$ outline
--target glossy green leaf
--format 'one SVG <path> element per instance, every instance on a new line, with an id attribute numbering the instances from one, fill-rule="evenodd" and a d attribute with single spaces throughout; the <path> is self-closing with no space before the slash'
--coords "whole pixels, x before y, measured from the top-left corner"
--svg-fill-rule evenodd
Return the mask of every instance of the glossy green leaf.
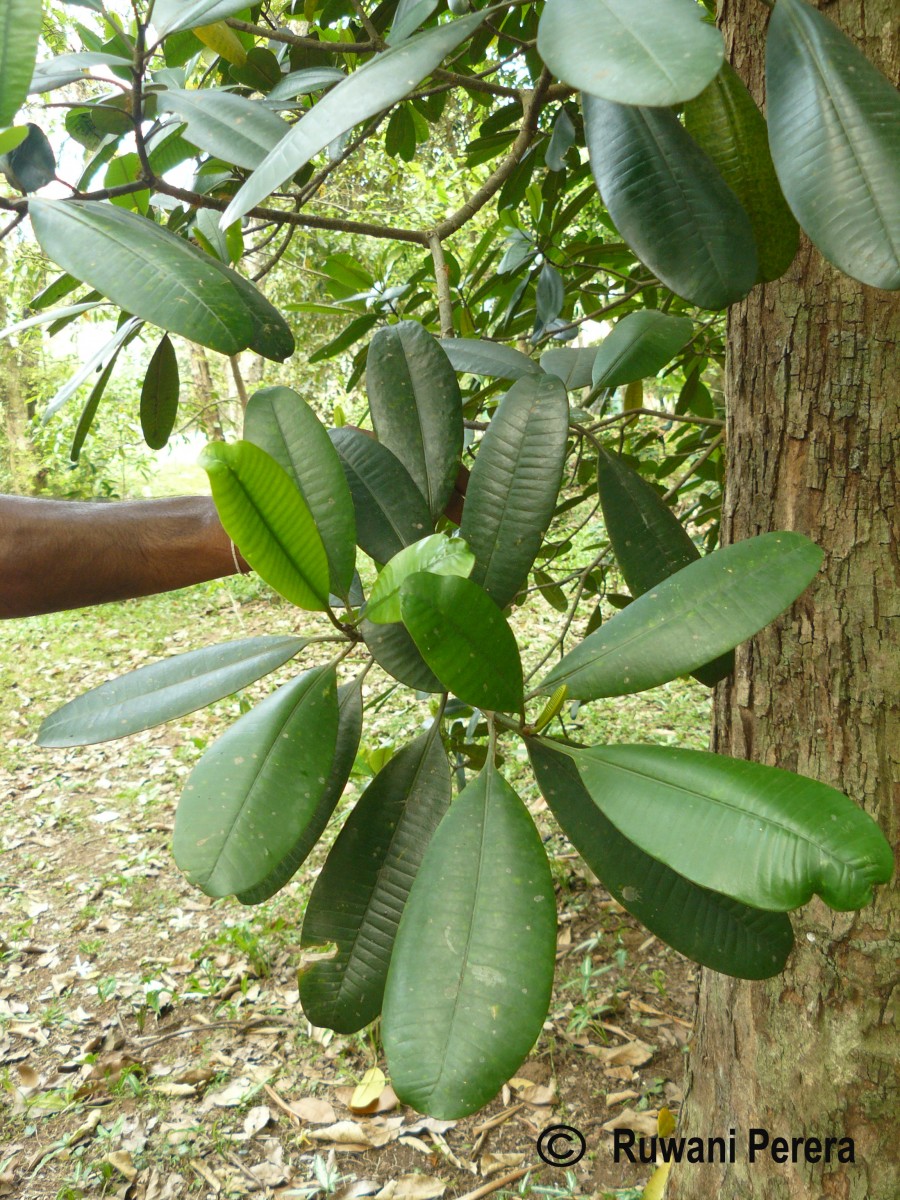
<path id="1" fill-rule="evenodd" d="M 737 196 L 749 217 L 756 243 L 761 281 L 776 280 L 787 270 L 798 249 L 799 229 L 780 188 L 769 148 L 766 122 L 739 76 L 726 62 L 717 76 L 701 94 L 687 104 L 684 111 L 685 125 L 689 133 L 714 162 L 724 180 Z"/>
<path id="2" fill-rule="evenodd" d="M 613 388 L 655 375 L 667 364 L 692 336 L 693 326 L 691 318 L 668 315 L 657 310 L 648 309 L 629 314 L 619 320 L 597 350 L 592 372 L 592 382 L 595 387 Z"/>
<path id="3" fill-rule="evenodd" d="M 423 692 L 439 693 L 444 691 L 444 686 L 424 660 L 406 627 L 401 624 L 379 625 L 363 620 L 360 627 L 366 646 L 379 666 L 395 679 L 407 686 Z"/>
<path id="4" fill-rule="evenodd" d="M 115 333 L 90 357 L 85 359 L 75 373 L 61 386 L 48 403 L 42 417 L 42 423 L 46 424 L 50 419 L 80 388 L 96 371 L 103 371 L 117 356 L 124 344 L 133 339 L 142 327 L 142 322 L 135 317 L 122 321 Z"/>
<path id="5" fill-rule="evenodd" d="M 42 20 L 42 0 L 5 0 L 0 7 L 0 126 L 10 125 L 28 95 L 35 61 Z"/>
<path id="6" fill-rule="evenodd" d="M 568 391 L 591 386 L 593 366 L 597 351 L 596 346 L 588 348 L 578 348 L 552 349 L 544 352 L 541 356 L 541 368 L 548 374 L 555 375 L 561 380 Z"/>
<path id="7" fill-rule="evenodd" d="M 873 884 L 888 882 L 893 872 L 893 853 L 877 824 L 841 792 L 818 782 L 781 769 L 704 752 L 656 746 L 621 745 L 570 751 L 590 795 L 615 826 L 647 853 L 695 883 L 759 908 L 786 911 L 806 903 L 815 893 L 836 910 L 856 909 L 871 902 Z"/>
<path id="8" fill-rule="evenodd" d="M 293 353 L 294 340 L 283 318 L 250 282 L 185 241 L 144 218 L 98 201 L 31 200 L 29 210 L 36 237 L 47 255 L 75 277 L 90 284 L 123 309 L 189 339 L 231 356 L 248 347 L 266 357 L 281 361 Z"/>
<path id="9" fill-rule="evenodd" d="M 244 0 L 156 0 L 153 10 L 153 26 L 158 36 L 162 37 L 179 30 L 188 29 L 209 24 L 235 14 L 249 7 Z"/>
<path id="10" fill-rule="evenodd" d="M 468 484 L 460 531 L 477 558 L 472 580 L 480 584 L 500 608 L 508 606 L 525 582 L 555 508 L 562 475 L 568 430 L 568 398 L 560 379 L 543 374 L 518 380 L 501 401 L 480 444 Z"/>
<path id="11" fill-rule="evenodd" d="M 252 568 L 274 589 L 298 607 L 314 611 L 324 611 L 328 608 L 329 570 L 325 549 L 308 506 L 288 473 L 262 449 L 247 440 L 231 444 L 212 443 L 205 448 L 198 462 L 209 474 L 213 497 L 223 527 Z"/>
<path id="12" fill-rule="evenodd" d="M 545 162 L 548 168 L 553 171 L 560 171 L 564 169 L 566 154 L 576 140 L 576 132 L 575 127 L 565 108 L 561 106 L 553 125 L 551 137 L 545 152 Z"/>
<path id="13" fill-rule="evenodd" d="M 285 75 L 267 95 L 267 103 L 271 104 L 277 101 L 290 101 L 301 95 L 328 87 L 345 78 L 345 73 L 337 67 L 309 67 Z"/>
<path id="14" fill-rule="evenodd" d="M 648 481 L 627 466 L 620 457 L 601 449 L 598 475 L 599 493 L 605 526 L 618 564 L 632 596 L 639 596 L 653 588 L 664 579 L 700 558 L 700 552 L 673 512 Z M 734 670 L 734 651 L 730 651 L 691 673 L 701 682 L 711 687 Z"/>
<path id="15" fill-rule="evenodd" d="M 374 584 L 365 609 L 366 618 L 377 625 L 401 622 L 400 589 L 406 578 L 417 572 L 424 571 L 439 575 L 469 576 L 474 566 L 474 557 L 463 538 L 434 534 L 401 551 L 385 565 Z"/>
<path id="16" fill-rule="evenodd" d="M 400 0 L 393 21 L 390 34 L 387 40 L 389 45 L 397 45 L 411 35 L 434 11 L 438 5 L 438 0 Z"/>
<path id="17" fill-rule="evenodd" d="M 824 14 L 800 0 L 777 0 L 769 23 L 766 54 L 766 89 L 770 147 L 782 189 L 797 220 L 821 252 L 842 271 L 873 287 L 900 289 L 900 98 L 892 85 Z"/>
<path id="18" fill-rule="evenodd" d="M 529 756 L 542 794 L 568 839 L 615 899 L 666 943 L 694 961 L 722 973 L 748 979 L 767 978 L 781 972 L 792 947 L 793 935 L 790 921 L 785 915 L 750 907 L 687 880 L 625 838 L 592 800 L 571 757 L 542 742 L 528 741 Z"/>
<path id="19" fill-rule="evenodd" d="M 187 124 L 186 138 L 199 148 L 227 162 L 249 169 L 255 169 L 288 132 L 291 127 L 261 102 L 219 90 L 204 89 L 174 90 L 160 92 L 158 103 L 160 110 L 173 113 Z"/>
<path id="20" fill-rule="evenodd" d="M 640 692 L 697 669 L 752 636 L 789 607 L 817 575 L 824 553 L 800 533 L 774 532 L 723 547 L 681 569 L 632 602 L 570 652 L 542 681 L 538 691 L 546 694 L 566 682 L 571 697 L 584 700 Z"/>
<path id="21" fill-rule="evenodd" d="M 342 795 L 357 755 L 361 735 L 363 718 L 361 683 L 357 681 L 338 688 L 338 725 L 334 755 L 330 771 L 316 808 L 311 812 L 305 825 L 291 848 L 272 870 L 253 887 L 238 893 L 237 898 L 243 905 L 254 905 L 264 902 L 284 887 L 294 875 L 317 843 Z"/>
<path id="22" fill-rule="evenodd" d="M 7 128 L 0 131 L 0 155 L 6 155 L 9 151 L 13 150 L 23 142 L 28 137 L 28 125 Z"/>
<path id="23" fill-rule="evenodd" d="M 244 438 L 265 450 L 292 478 L 306 501 L 323 542 L 329 564 L 331 591 L 345 598 L 352 580 L 355 565 L 356 527 L 353 503 L 342 464 L 327 432 L 310 406 L 291 388 L 273 387 L 260 390 L 250 397 L 244 415 Z"/>
<path id="24" fill-rule="evenodd" d="M 670 109 L 629 107 L 584 95 L 585 132 L 594 176 L 610 215 L 622 237 L 666 286 L 693 303 L 708 309 L 721 309 L 747 295 L 756 280 L 758 269 L 755 243 L 749 217 L 710 159 L 691 138 Z"/>
<path id="25" fill-rule="evenodd" d="M 513 380 L 529 375 L 540 375 L 541 369 L 537 363 L 517 349 L 486 340 L 467 338 L 442 339 L 440 343 L 456 372 Z"/>
<path id="26" fill-rule="evenodd" d="M 41 312 L 31 317 L 13 323 L 0 331 L 0 340 L 38 325 L 51 323 L 69 317 L 73 317 L 82 313 L 98 307 L 98 303 L 94 301 L 88 301 L 45 312 Z M 28 307 L 34 307 L 33 303 Z"/>
<path id="27" fill-rule="evenodd" d="M 542 326 L 548 325 L 558 317 L 562 309 L 565 298 L 565 289 L 561 275 L 551 263 L 545 262 L 541 269 L 536 287 L 536 312 L 538 324 Z"/>
<path id="28" fill-rule="evenodd" d="M 403 620 L 425 661 L 444 686 L 466 703 L 488 710 L 519 711 L 523 704 L 522 666 L 514 635 L 498 607 L 480 587 L 469 579 L 452 576 L 441 576 L 421 572 L 407 578 L 401 587 L 400 600 Z"/>
<path id="29" fill-rule="evenodd" d="M 300 998 L 304 1012 L 314 1025 L 352 1034 L 378 1017 L 396 933 L 406 900 L 430 840 L 451 802 L 450 766 L 440 738 L 439 721 L 430 730 L 399 751 L 377 775 L 357 803 L 327 857 L 308 904 L 301 934 L 302 947 L 337 943 L 337 955 L 304 971 L 300 978 Z"/>
<path id="30" fill-rule="evenodd" d="M 453 490 L 463 446 L 462 403 L 455 373 L 441 346 L 427 330 L 416 322 L 405 321 L 379 330 L 371 341 L 366 362 L 366 385 L 373 426 L 379 441 L 401 461 L 425 498 L 433 518 L 441 514 Z"/>
<path id="31" fill-rule="evenodd" d="M 40 127 L 33 122 L 29 122 L 26 127 L 26 137 L 0 158 L 0 169 L 13 187 L 24 193 L 30 194 L 52 182 L 56 175 L 56 157 L 51 143 Z"/>
<path id="32" fill-rule="evenodd" d="M 458 1119 L 481 1108 L 513 1076 L 540 1033 L 550 1001 L 556 946 L 556 914 L 552 879 L 541 839 L 525 806 L 506 781 L 490 766 L 456 798 L 431 841 L 406 904 L 394 948 L 385 991 L 382 1033 L 393 1086 L 402 1102 L 440 1119 Z"/>
<path id="33" fill-rule="evenodd" d="M 117 54 L 102 52 L 80 52 L 58 55 L 45 62 L 36 64 L 28 89 L 28 93 L 44 93 L 93 76 L 108 78 L 113 73 L 112 68 L 116 68 L 121 72 L 130 71 L 132 61 Z"/>
<path id="34" fill-rule="evenodd" d="M 275 670 L 297 654 L 307 642 L 304 638 L 263 636 L 212 646 L 170 657 L 128 673 L 88 691 L 57 710 L 45 719 L 38 732 L 39 745 L 58 747 L 95 744 L 131 734 L 183 716 L 236 692 Z"/>
<path id="35" fill-rule="evenodd" d="M 338 722 L 335 667 L 330 665 L 306 672 L 283 686 L 241 717 L 208 749 L 191 773 L 180 798 L 176 814 L 173 843 L 175 862 L 193 884 L 212 897 L 246 893 L 261 884 L 296 844 L 323 798 L 334 759 Z"/>
<path id="36" fill-rule="evenodd" d="M 223 216 L 223 227 L 239 219 L 303 167 L 317 153 L 358 124 L 376 115 L 404 97 L 442 62 L 444 58 L 476 30 L 489 10 L 484 10 L 424 32 L 380 53 L 328 92 L 308 111 L 240 189 Z"/>
<path id="37" fill-rule="evenodd" d="M 385 563 L 406 546 L 433 532 L 433 524 L 424 498 L 401 462 L 384 446 L 360 430 L 346 427 L 330 431 L 329 435 L 342 463 L 353 500 L 356 518 L 357 540 L 360 547 L 378 563 Z"/>
<path id="38" fill-rule="evenodd" d="M 623 104 L 662 107 L 676 104 L 697 95 L 716 74 L 724 58 L 724 46 L 719 30 L 703 21 L 703 9 L 692 0 L 548 0 L 541 17 L 538 35 L 538 51 L 548 67 L 563 81 L 584 92 Z"/>
<path id="39" fill-rule="evenodd" d="M 178 409 L 180 382 L 177 356 L 167 334 L 159 343 L 148 366 L 141 393 L 140 406 L 140 420 L 145 441 L 151 449 L 159 450 L 166 445 L 173 428 Z"/>
<path id="40" fill-rule="evenodd" d="M 79 460 L 82 448 L 96 416 L 100 404 L 116 365 L 120 353 L 124 345 L 124 342 L 118 346 L 101 371 L 85 403 L 75 432 L 70 450 L 70 461 L 76 464 Z"/>

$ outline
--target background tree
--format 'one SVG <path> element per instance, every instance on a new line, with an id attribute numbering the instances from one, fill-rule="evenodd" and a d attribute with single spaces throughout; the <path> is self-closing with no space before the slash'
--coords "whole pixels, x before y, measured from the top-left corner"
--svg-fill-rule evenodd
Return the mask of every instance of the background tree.
<path id="1" fill-rule="evenodd" d="M 721 353 L 720 311 L 792 268 L 800 223 L 830 260 L 868 285 L 898 288 L 897 95 L 823 16 L 800 0 L 777 0 L 768 34 L 769 132 L 704 11 L 690 0 L 556 0 L 481 7 L 431 2 L 305 2 L 301 13 L 211 0 L 156 5 L 78 29 L 85 56 L 56 56 L 31 71 L 39 5 L 17 0 L 0 116 L 10 122 L 23 96 L 77 86 L 65 123 L 88 155 L 72 198 L 5 200 L 12 235 L 27 211 L 42 249 L 67 272 L 33 302 L 38 319 L 70 320 L 111 300 L 117 323 L 106 348 L 83 370 L 100 369 L 75 434 L 85 439 L 122 348 L 158 325 L 140 403 L 148 443 L 164 445 L 176 421 L 179 379 L 170 334 L 231 358 L 248 349 L 279 364 L 297 348 L 286 311 L 353 316 L 313 360 L 356 347 L 347 386 L 364 383 L 374 439 L 352 428 L 325 429 L 291 389 L 266 387 L 247 400 L 243 441 L 204 452 L 222 521 L 258 573 L 300 608 L 327 614 L 336 659 L 291 681 L 237 723 L 197 764 L 178 811 L 175 857 L 204 891 L 259 903 L 290 878 L 329 818 L 359 739 L 361 682 L 373 658 L 399 682 L 436 696 L 434 723 L 379 774 L 340 835 L 308 909 L 303 940 L 338 942 L 338 958 L 305 975 L 301 999 L 316 1023 L 356 1030 L 384 1009 L 384 1043 L 401 1097 L 440 1116 L 472 1111 L 491 1096 L 526 1053 L 542 1024 L 554 953 L 548 872 L 530 817 L 496 768 L 503 737 L 524 737 L 539 784 L 563 829 L 616 896 L 667 941 L 721 972 L 761 979 L 781 970 L 793 939 L 785 913 L 818 892 L 836 909 L 858 909 L 891 871 L 889 850 L 877 828 L 836 790 L 766 765 L 656 747 L 580 747 L 570 737 L 578 703 L 625 694 L 691 671 L 710 685 L 732 672 L 731 650 L 791 603 L 817 573 L 821 554 L 796 531 L 797 509 L 783 509 L 786 529 L 699 556 L 716 544 L 722 432 L 712 390 Z M 95 690 L 48 718 L 41 737 L 55 746 L 102 740 L 187 712 L 257 678 L 303 650 L 303 638 L 204 648 Z M 328 300 L 285 301 L 277 281 L 309 255 L 296 231 L 392 245 L 369 262 L 342 248 L 321 260 Z M 9 182 L 28 194 L 53 180 L 48 139 L 34 123 L 0 132 Z M 560 634 L 524 669 L 508 618 L 533 590 L 561 610 Z M 375 147 L 396 163 L 422 154 L 449 177 L 410 220 L 405 187 Z M 441 722 L 466 720 L 456 766 L 483 768 L 452 806 Z M 375 177 L 398 190 L 378 220 L 345 209 Z M 363 672 L 337 690 L 337 670 L 360 660 Z M 643 404 L 643 381 L 663 375 L 654 405 Z M 609 544 L 589 533 L 601 505 Z M 631 595 L 616 591 L 610 548 Z M 85 72 L 108 77 L 85 97 Z M 593 322 L 616 320 L 599 345 Z M 266 297 L 234 268 L 266 282 Z M 464 162 L 446 151 L 465 136 Z M 566 347 L 580 330 L 594 345 Z M 742 534 L 770 529 L 759 517 Z"/>

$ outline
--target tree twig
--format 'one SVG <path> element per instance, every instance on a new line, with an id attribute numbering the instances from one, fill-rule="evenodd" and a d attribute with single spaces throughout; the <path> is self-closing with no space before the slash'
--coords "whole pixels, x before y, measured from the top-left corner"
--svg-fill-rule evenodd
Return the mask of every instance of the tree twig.
<path id="1" fill-rule="evenodd" d="M 453 338 L 454 332 L 452 298 L 450 289 L 449 270 L 444 253 L 442 242 L 436 231 L 432 231 L 428 236 L 429 243 L 433 260 L 441 327 L 441 337 L 446 338 Z"/>

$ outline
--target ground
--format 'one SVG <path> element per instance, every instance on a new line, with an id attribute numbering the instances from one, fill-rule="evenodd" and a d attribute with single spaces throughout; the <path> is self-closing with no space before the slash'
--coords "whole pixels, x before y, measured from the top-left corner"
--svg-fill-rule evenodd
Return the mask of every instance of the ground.
<path id="1" fill-rule="evenodd" d="M 521 788 L 553 853 L 560 917 L 556 989 L 542 1036 L 520 1073 L 485 1110 L 459 1123 L 427 1120 L 401 1105 L 377 1076 L 364 1097 L 353 1093 L 371 1067 L 385 1068 L 376 1030 L 344 1038 L 310 1026 L 298 1005 L 299 933 L 303 905 L 325 854 L 317 851 L 280 896 L 254 909 L 207 898 L 186 883 L 171 860 L 171 831 L 179 787 L 206 745 L 247 704 L 246 696 L 120 742 L 76 750 L 40 750 L 33 740 L 41 718 L 74 694 L 147 661 L 213 641 L 296 628 L 295 611 L 274 604 L 254 580 L 235 580 L 159 599 L 4 624 L 0 658 L 5 738 L 0 754 L 0 1152 L 0 1195 L 29 1200 L 76 1200 L 80 1197 L 167 1200 L 188 1196 L 379 1197 L 396 1200 L 483 1196 L 638 1197 L 651 1168 L 612 1163 L 611 1128 L 617 1124 L 651 1134 L 663 1105 L 677 1114 L 684 1057 L 693 1011 L 695 967 L 649 934 L 609 897 L 559 834 L 532 785 Z M 681 683 L 616 702 L 592 717 L 594 737 L 705 746 L 709 699 L 699 685 Z M 345 813 L 367 782 L 365 757 L 419 726 L 428 709 L 407 692 L 380 709 L 338 814 Z M 547 1166 L 536 1152 L 540 1132 L 557 1123 L 582 1131 L 588 1151 L 576 1167 Z M 251 699 L 271 689 L 271 679 L 248 690 Z M 512 753 L 506 767 L 514 782 L 520 767 Z M 371 676 L 371 696 L 384 686 Z"/>

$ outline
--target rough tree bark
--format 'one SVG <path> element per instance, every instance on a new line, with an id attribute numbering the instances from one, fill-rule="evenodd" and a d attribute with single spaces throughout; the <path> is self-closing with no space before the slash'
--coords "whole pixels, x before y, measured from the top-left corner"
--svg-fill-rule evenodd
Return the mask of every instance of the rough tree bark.
<path id="1" fill-rule="evenodd" d="M 739 650 L 735 678 L 716 695 L 713 744 L 718 751 L 806 773 L 847 792 L 873 816 L 896 846 L 900 821 L 900 497 L 900 410 L 898 402 L 900 298 L 848 281 L 806 244 L 784 280 L 756 290 L 730 313 L 728 369 L 728 481 L 723 518 L 724 542 L 776 529 L 801 530 L 826 550 L 823 572 L 787 616 Z M 900 1019 L 897 963 L 900 913 L 896 888 L 881 888 L 873 905 L 857 914 L 836 914 L 820 903 L 809 904 L 794 921 L 798 944 L 782 976 L 752 984 L 703 971 L 700 987 L 698 1025 L 690 1061 L 681 1133 L 701 1137 L 738 1130 L 737 1163 L 676 1168 L 668 1194 L 683 1200 L 896 1200 L 900 1193 L 896 1122 L 900 1100 L 896 1072 Z M 820 5 L 891 79 L 898 79 L 897 0 L 844 0 Z M 856 1163 L 775 1163 L 766 1157 L 749 1164 L 745 1144 L 750 1127 L 764 1127 L 774 1135 L 854 1138 Z M 754 0 L 726 0 L 722 17 L 734 65 L 762 102 L 765 9 Z"/>

